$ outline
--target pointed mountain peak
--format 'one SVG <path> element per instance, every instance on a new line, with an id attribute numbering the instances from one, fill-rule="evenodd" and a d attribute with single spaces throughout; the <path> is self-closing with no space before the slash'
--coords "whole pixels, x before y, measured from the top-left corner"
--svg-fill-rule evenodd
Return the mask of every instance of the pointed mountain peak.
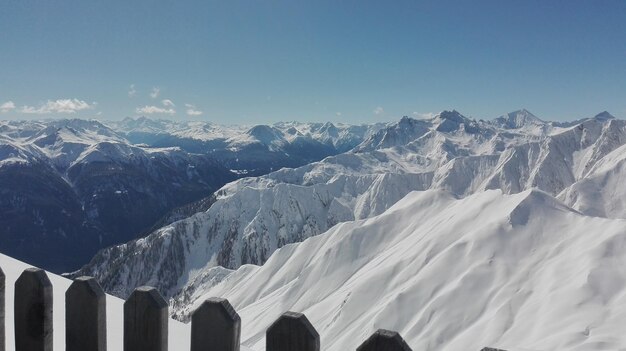
<path id="1" fill-rule="evenodd" d="M 503 128 L 510 129 L 517 129 L 522 128 L 526 126 L 537 126 L 544 125 L 545 122 L 525 109 L 521 109 L 516 111 L 511 112 L 506 115 L 501 116 L 495 119 L 494 123 Z"/>
<path id="2" fill-rule="evenodd" d="M 321 133 L 326 133 L 330 135 L 337 135 L 339 131 L 337 127 L 332 123 L 331 122 L 327 122 L 323 124 L 319 131 Z"/>
<path id="3" fill-rule="evenodd" d="M 408 116 L 403 116 L 398 123 L 400 125 L 407 125 L 412 123 L 416 120 Z"/>
<path id="4" fill-rule="evenodd" d="M 264 144 L 269 144 L 275 141 L 283 139 L 283 135 L 281 131 L 273 127 L 266 125 L 257 125 L 249 129 L 246 133 L 253 137 L 260 142 Z"/>
<path id="5" fill-rule="evenodd" d="M 463 123 L 469 119 L 457 111 L 455 110 L 449 111 L 445 110 L 441 112 L 435 117 L 444 120 L 449 120 L 454 121 L 458 123 Z"/>
<path id="6" fill-rule="evenodd" d="M 464 116 L 456 110 L 450 111 L 443 111 L 434 118 L 433 122 L 436 126 L 436 130 L 440 132 L 453 132 L 461 129 L 461 125 L 465 126 L 463 128 L 467 131 L 473 130 L 474 121 Z"/>
<path id="7" fill-rule="evenodd" d="M 614 119 L 616 118 L 607 111 L 604 111 L 594 116 L 594 119 L 599 120 L 607 120 Z"/>

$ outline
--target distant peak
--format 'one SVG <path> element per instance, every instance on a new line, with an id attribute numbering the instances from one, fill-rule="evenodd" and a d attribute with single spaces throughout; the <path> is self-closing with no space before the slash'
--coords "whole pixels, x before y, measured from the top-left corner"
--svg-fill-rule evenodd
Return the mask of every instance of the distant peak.
<path id="1" fill-rule="evenodd" d="M 277 129 L 267 125 L 256 125 L 247 131 L 247 134 L 255 138 L 259 141 L 264 144 L 269 144 L 276 140 L 282 139 L 282 133 Z"/>
<path id="2" fill-rule="evenodd" d="M 276 130 L 275 129 L 268 125 L 256 125 L 254 126 L 248 130 L 248 134 L 253 135 L 259 133 L 272 133 Z"/>
<path id="3" fill-rule="evenodd" d="M 398 123 L 393 126 L 393 128 L 398 127 L 402 129 L 410 128 L 414 128 L 414 127 L 419 125 L 422 126 L 424 125 L 424 120 L 417 119 L 407 116 L 403 116 Z"/>
<path id="4" fill-rule="evenodd" d="M 475 132 L 474 121 L 464 116 L 455 110 L 451 111 L 443 111 L 436 116 L 433 121 L 434 125 L 436 126 L 435 130 L 439 132 L 454 132 L 462 129 L 468 132 Z"/>
<path id="5" fill-rule="evenodd" d="M 325 132 L 330 134 L 334 134 L 338 132 L 338 128 L 332 123 L 330 122 L 325 122 L 320 129 L 320 132 L 323 133 Z"/>
<path id="6" fill-rule="evenodd" d="M 516 111 L 509 113 L 509 115 L 514 116 L 523 117 L 527 120 L 530 121 L 534 121 L 542 123 L 544 123 L 545 122 L 526 109 L 521 109 Z"/>
<path id="7" fill-rule="evenodd" d="M 607 111 L 604 111 L 594 116 L 594 119 L 599 120 L 607 120 L 614 119 L 616 118 Z"/>
<path id="8" fill-rule="evenodd" d="M 407 116 L 404 116 L 400 119 L 399 124 L 403 125 L 404 124 L 410 124 L 414 122 L 416 120 L 412 118 Z"/>
<path id="9" fill-rule="evenodd" d="M 443 110 L 445 111 L 440 112 L 438 116 L 441 119 L 452 120 L 461 123 L 468 119 L 456 110 L 449 111 L 447 110 Z"/>
<path id="10" fill-rule="evenodd" d="M 494 122 L 499 126 L 503 128 L 510 129 L 518 129 L 527 126 L 536 126 L 545 124 L 545 122 L 527 110 L 525 109 L 521 109 L 509 113 L 500 117 L 496 118 Z"/>
<path id="11" fill-rule="evenodd" d="M 538 118 L 531 113 L 531 112 L 524 108 L 517 110 L 509 113 L 508 115 L 518 115 L 531 116 L 538 119 Z"/>

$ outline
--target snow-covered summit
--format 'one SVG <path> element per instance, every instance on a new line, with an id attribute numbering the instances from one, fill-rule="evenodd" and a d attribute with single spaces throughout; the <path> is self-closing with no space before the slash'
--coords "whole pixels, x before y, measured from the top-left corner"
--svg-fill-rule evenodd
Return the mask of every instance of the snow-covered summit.
<path id="1" fill-rule="evenodd" d="M 279 130 L 275 128 L 271 127 L 267 125 L 256 125 L 247 131 L 246 134 L 254 138 L 260 142 L 264 144 L 270 144 L 277 141 L 285 139 L 283 133 Z"/>
<path id="2" fill-rule="evenodd" d="M 368 151 L 396 146 L 401 146 L 415 140 L 429 132 L 431 125 L 431 121 L 409 118 L 411 117 L 404 116 L 399 122 L 389 125 L 375 133 L 361 143 L 355 150 L 357 152 Z"/>
<path id="3" fill-rule="evenodd" d="M 462 131 L 469 133 L 475 133 L 479 128 L 476 121 L 468 118 L 464 116 L 455 110 L 450 111 L 443 111 L 434 117 L 432 122 L 435 127 L 435 131 L 447 133 Z"/>
<path id="4" fill-rule="evenodd" d="M 604 111 L 594 116 L 593 118 L 597 120 L 604 120 L 615 119 L 615 117 L 607 111 Z"/>
<path id="5" fill-rule="evenodd" d="M 521 109 L 496 118 L 493 122 L 501 128 L 510 129 L 530 128 L 537 127 L 542 127 L 548 124 L 539 118 L 534 115 L 526 109 Z"/>

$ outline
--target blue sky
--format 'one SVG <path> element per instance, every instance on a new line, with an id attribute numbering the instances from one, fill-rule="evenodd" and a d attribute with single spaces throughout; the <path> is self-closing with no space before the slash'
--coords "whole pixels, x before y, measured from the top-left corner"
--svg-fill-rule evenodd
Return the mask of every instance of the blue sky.
<path id="1" fill-rule="evenodd" d="M 565 120 L 591 116 L 605 109 L 620 117 L 626 117 L 626 1 L 507 1 L 503 0 L 453 1 L 252 1 L 61 0 L 55 1 L 7 0 L 0 2 L 0 118 L 93 117 L 115 119 L 143 114 L 158 118 L 199 119 L 223 123 L 265 123 L 283 120 L 362 122 L 399 119 L 402 115 L 419 115 L 453 108 L 473 118 L 491 118 L 524 107 L 544 119 Z"/>

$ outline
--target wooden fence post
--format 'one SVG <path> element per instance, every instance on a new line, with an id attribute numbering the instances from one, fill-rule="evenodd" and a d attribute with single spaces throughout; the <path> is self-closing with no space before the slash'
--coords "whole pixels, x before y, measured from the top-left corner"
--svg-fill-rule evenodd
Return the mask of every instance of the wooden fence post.
<path id="1" fill-rule="evenodd" d="M 143 286 L 135 289 L 124 305 L 124 351 L 167 351 L 168 347 L 168 304 L 154 287 Z"/>
<path id="2" fill-rule="evenodd" d="M 16 351 L 52 351 L 53 347 L 53 292 L 52 285 L 46 274 L 43 270 L 35 268 L 29 268 L 22 273 L 15 283 L 14 319 L 15 341 Z"/>
<path id="3" fill-rule="evenodd" d="M 292 312 L 286 312 L 273 323 L 268 329 L 266 335 L 266 351 L 320 351 L 320 337 L 316 330 L 308 320 L 304 314 Z"/>
<path id="4" fill-rule="evenodd" d="M 400 334 L 394 331 L 379 329 L 374 333 L 364 342 L 357 348 L 357 351 L 411 351 L 411 349 L 408 345 L 400 335 Z"/>
<path id="5" fill-rule="evenodd" d="M 106 297 L 104 292 L 95 279 L 91 277 L 82 276 L 75 279 L 66 292 L 65 297 L 66 308 L 65 309 L 66 333 L 66 351 L 83 351 L 87 350 L 96 351 L 106 351 Z"/>
<path id="6" fill-rule="evenodd" d="M 231 305 L 226 299 L 218 298 L 210 298 L 203 303 L 199 308 L 194 311 L 192 315 L 191 334 L 191 351 L 239 351 L 240 347 L 240 332 L 241 322 L 239 316 Z"/>
<path id="7" fill-rule="evenodd" d="M 6 346 L 5 333 L 5 274 L 0 267 L 0 351 L 5 351 Z"/>

